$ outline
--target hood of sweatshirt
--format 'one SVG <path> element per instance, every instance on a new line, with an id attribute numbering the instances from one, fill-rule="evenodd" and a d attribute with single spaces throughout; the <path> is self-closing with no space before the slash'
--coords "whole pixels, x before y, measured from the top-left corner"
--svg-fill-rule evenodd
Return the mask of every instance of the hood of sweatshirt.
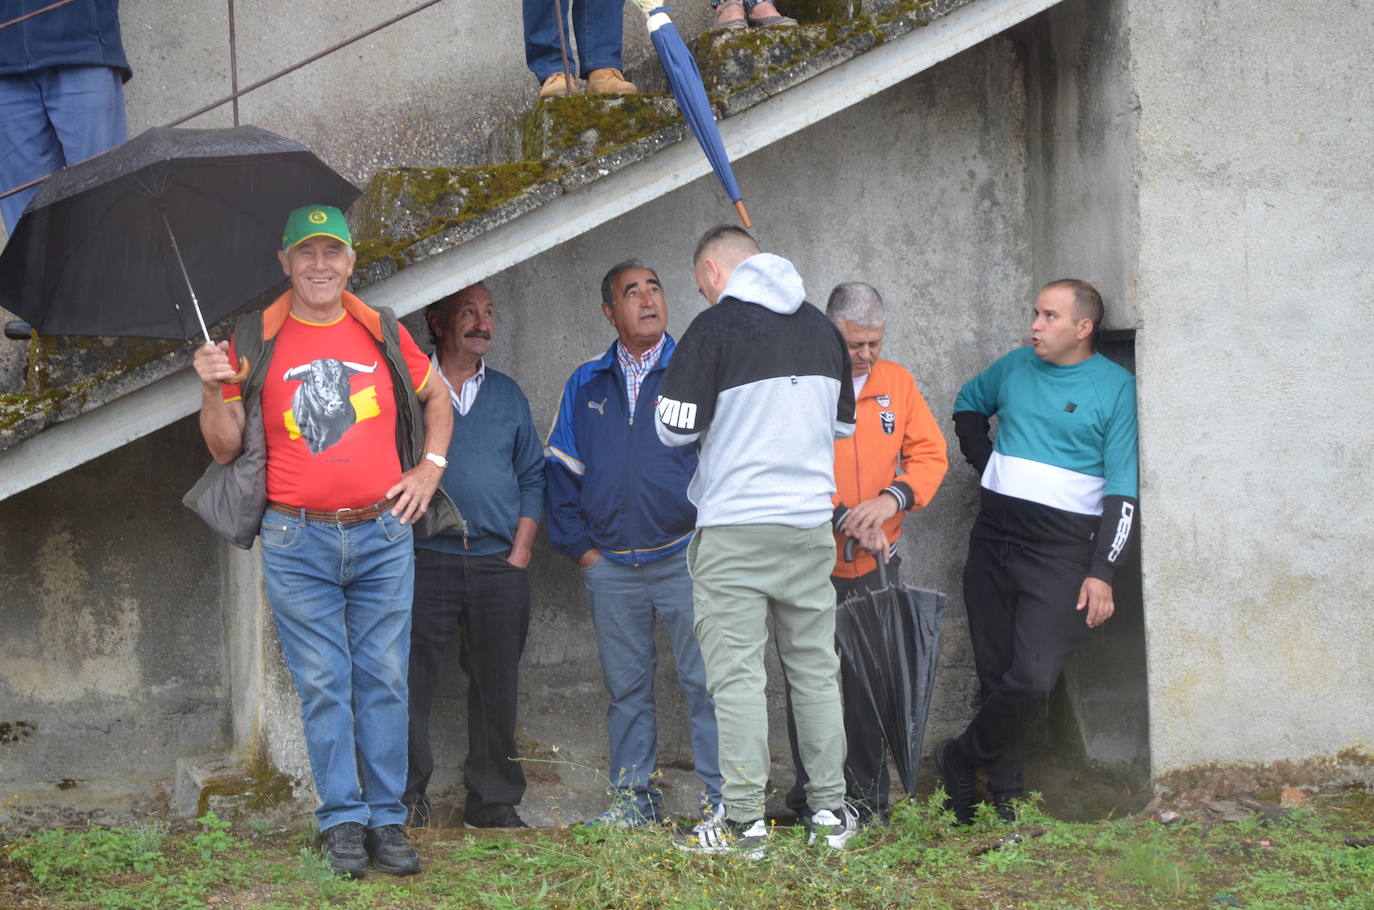
<path id="1" fill-rule="evenodd" d="M 747 258 L 735 268 L 721 295 L 721 299 L 731 297 L 741 301 L 755 303 L 780 314 L 788 315 L 797 311 L 806 298 L 802 278 L 789 260 L 770 253 L 760 253 Z"/>

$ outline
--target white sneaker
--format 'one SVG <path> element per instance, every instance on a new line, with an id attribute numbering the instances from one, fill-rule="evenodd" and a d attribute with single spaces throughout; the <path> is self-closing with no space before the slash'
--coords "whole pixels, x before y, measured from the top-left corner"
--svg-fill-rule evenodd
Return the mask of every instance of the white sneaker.
<path id="1" fill-rule="evenodd" d="M 833 849 L 843 849 L 846 843 L 858 830 L 859 820 L 857 811 L 848 803 L 843 801 L 837 811 L 821 810 L 812 816 L 809 825 L 808 846 L 815 844 L 819 837 L 823 837 L 827 846 Z"/>
<path id="2" fill-rule="evenodd" d="M 769 831 L 766 823 L 762 818 L 746 824 L 724 819 L 700 823 L 689 830 L 675 833 L 673 843 L 676 848 L 687 851 L 715 855 L 734 853 L 750 859 L 761 859 L 766 851 Z"/>

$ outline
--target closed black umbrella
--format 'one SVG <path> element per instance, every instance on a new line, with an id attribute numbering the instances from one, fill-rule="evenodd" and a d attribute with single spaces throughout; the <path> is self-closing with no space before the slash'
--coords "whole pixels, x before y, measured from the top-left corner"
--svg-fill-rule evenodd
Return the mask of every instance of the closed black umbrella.
<path id="1" fill-rule="evenodd" d="M 871 715 L 879 719 L 881 730 L 906 793 L 914 795 L 925 727 L 934 681 L 946 595 L 937 591 L 887 583 L 885 565 L 879 558 L 880 588 L 856 593 L 839 603 L 836 614 L 836 637 L 846 678 L 846 697 L 857 695 L 867 703 Z"/>
<path id="2" fill-rule="evenodd" d="M 285 280 L 275 255 L 288 212 L 303 205 L 324 204 L 346 209 L 360 192 L 297 142 L 251 125 L 222 129 L 155 128 L 111 150 L 52 174 L 26 209 L 0 258 L 0 306 L 25 318 L 39 334 L 189 338 L 222 319 Z"/>

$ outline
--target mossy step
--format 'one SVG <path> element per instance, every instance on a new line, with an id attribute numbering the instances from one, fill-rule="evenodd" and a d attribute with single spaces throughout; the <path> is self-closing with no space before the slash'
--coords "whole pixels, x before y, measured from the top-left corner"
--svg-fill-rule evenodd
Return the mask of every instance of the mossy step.
<path id="1" fill-rule="evenodd" d="M 601 156 L 653 133 L 683 118 L 672 96 L 666 95 L 619 95 L 593 94 L 539 99 L 530 111 L 521 118 L 522 156 L 529 161 L 540 161 L 547 170 L 560 171 Z"/>

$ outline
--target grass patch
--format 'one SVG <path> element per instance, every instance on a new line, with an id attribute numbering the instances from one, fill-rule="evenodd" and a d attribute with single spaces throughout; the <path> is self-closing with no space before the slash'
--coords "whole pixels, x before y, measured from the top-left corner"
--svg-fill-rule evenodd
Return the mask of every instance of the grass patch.
<path id="1" fill-rule="evenodd" d="M 306 908 L 736 908 L 956 908 L 1325 907 L 1374 910 L 1374 846 L 1359 846 L 1374 839 L 1374 798 L 1362 791 L 1341 791 L 1272 822 L 1256 817 L 1225 825 L 1185 821 L 1167 827 L 1139 817 L 1069 824 L 1044 816 L 1034 801 L 1024 805 L 1015 826 L 982 812 L 971 827 L 955 828 L 940 799 L 897 804 L 888 827 L 863 830 L 842 853 L 807 846 L 803 830 L 776 826 L 765 859 L 696 855 L 674 849 L 668 829 L 600 830 L 580 827 L 512 832 L 469 832 L 433 828 L 413 833 L 425 867 L 420 876 L 398 879 L 375 873 L 360 882 L 335 878 L 311 833 L 270 831 L 249 825 L 236 829 L 207 813 L 197 831 L 170 833 L 162 826 L 44 830 L 0 843 L 0 905 L 27 908 L 267 908 L 271 910 Z"/>

